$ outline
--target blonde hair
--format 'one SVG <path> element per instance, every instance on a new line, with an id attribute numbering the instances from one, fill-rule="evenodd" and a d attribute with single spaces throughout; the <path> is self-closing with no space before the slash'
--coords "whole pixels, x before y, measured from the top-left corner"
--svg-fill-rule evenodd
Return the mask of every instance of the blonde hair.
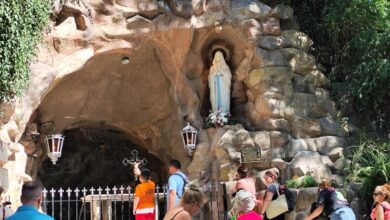
<path id="1" fill-rule="evenodd" d="M 390 198 L 390 185 L 389 183 L 385 183 L 384 185 L 377 186 L 376 189 L 378 189 L 379 192 L 384 195 L 385 199 L 386 200 Z"/>
<path id="2" fill-rule="evenodd" d="M 268 175 L 274 178 L 275 181 L 277 181 L 279 174 L 277 171 L 270 169 L 266 171 L 265 174 L 266 175 Z"/>
<path id="3" fill-rule="evenodd" d="M 206 202 L 206 198 L 203 192 L 203 189 L 196 184 L 194 183 L 189 183 L 186 187 L 182 198 L 181 199 L 181 203 L 184 205 L 189 205 L 196 204 L 200 206 L 204 206 L 202 205 Z"/>

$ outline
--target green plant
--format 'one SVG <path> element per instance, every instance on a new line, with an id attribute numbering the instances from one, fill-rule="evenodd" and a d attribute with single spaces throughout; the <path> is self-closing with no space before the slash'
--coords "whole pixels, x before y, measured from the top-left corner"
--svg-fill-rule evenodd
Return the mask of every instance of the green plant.
<path id="1" fill-rule="evenodd" d="M 299 23 L 301 31 L 307 34 L 314 42 L 311 52 L 326 69 L 325 73 L 331 81 L 330 92 L 337 102 L 343 114 L 357 119 L 361 126 L 368 129 L 390 132 L 390 94 L 388 89 L 390 84 L 390 1 L 376 0 L 369 1 L 365 0 L 304 0 L 300 1 L 290 0 L 281 0 L 281 2 L 293 7 L 294 13 Z"/>
<path id="2" fill-rule="evenodd" d="M 287 180 L 286 183 L 287 187 L 292 188 L 304 188 L 317 186 L 318 184 L 315 180 L 313 176 L 309 175 L 304 175 L 306 176 L 298 177 L 294 177 L 290 180 Z"/>
<path id="3" fill-rule="evenodd" d="M 27 85 L 29 77 L 29 65 L 35 54 L 37 44 L 41 40 L 43 31 L 48 24 L 51 5 L 51 0 L 30 0 L 26 1 L 16 0 L 4 0 L 0 2 L 0 102 L 4 102 L 21 93 Z"/>
<path id="4" fill-rule="evenodd" d="M 367 201 L 367 205 L 371 205 L 372 201 L 372 193 L 377 185 L 380 185 L 390 181 L 390 140 L 385 141 L 376 139 L 372 139 L 365 137 L 363 137 L 360 145 L 349 149 L 353 152 L 352 161 L 348 171 L 346 180 L 349 182 L 361 183 L 360 195 L 363 199 L 363 201 Z"/>

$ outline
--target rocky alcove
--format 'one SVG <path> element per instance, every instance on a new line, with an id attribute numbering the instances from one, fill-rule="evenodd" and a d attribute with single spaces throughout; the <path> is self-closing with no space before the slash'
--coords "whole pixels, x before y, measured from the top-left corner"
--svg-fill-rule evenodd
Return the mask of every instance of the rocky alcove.
<path id="1" fill-rule="evenodd" d="M 79 161 L 94 149 L 97 154 L 88 154 L 101 159 L 100 164 L 111 167 L 115 157 L 119 161 L 129 154 L 126 147 L 133 146 L 145 157 L 150 158 L 148 167 L 156 171 L 160 182 L 166 181 L 166 164 L 170 159 L 177 158 L 181 160 L 184 170 L 191 179 L 200 179 L 205 183 L 211 182 L 230 181 L 240 162 L 241 152 L 245 147 L 258 148 L 261 152 L 261 162 L 249 164 L 253 177 L 260 178 L 265 169 L 276 167 L 281 170 L 283 180 L 312 172 L 316 179 L 336 175 L 342 182 L 342 173 L 336 168 L 348 143 L 336 117 L 336 108 L 327 91 L 329 81 L 321 71 L 321 67 L 308 51 L 313 43 L 308 36 L 297 29 L 292 8 L 285 5 L 269 6 L 261 2 L 249 0 L 235 1 L 216 0 L 202 1 L 192 1 L 192 7 L 182 7 L 182 1 L 104 0 L 84 0 L 82 5 L 75 1 L 65 1 L 64 10 L 56 12 L 62 22 L 53 22 L 49 33 L 44 36 L 45 44 L 39 48 L 36 61 L 31 66 L 30 86 L 21 97 L 12 103 L 1 107 L 7 110 L 1 120 L 0 137 L 3 149 L 1 176 L 5 179 L 14 204 L 18 203 L 21 183 L 38 173 L 42 179 L 55 174 L 49 174 L 58 167 L 49 167 L 46 160 L 42 168 L 38 165 L 27 166 L 27 157 L 37 153 L 37 164 L 47 158 L 42 148 L 44 131 L 38 129 L 41 122 L 52 121 L 56 129 L 68 135 L 60 165 L 59 178 L 70 175 L 70 186 L 78 180 L 88 185 L 95 181 L 92 177 L 84 182 L 74 169 L 72 159 Z M 203 118 L 208 115 L 210 109 L 207 79 L 210 68 L 209 54 L 218 47 L 227 49 L 231 55 L 228 64 L 232 73 L 231 110 L 239 123 L 221 128 L 202 129 Z M 188 156 L 181 139 L 180 131 L 188 121 L 199 130 L 197 146 L 193 156 Z M 31 138 L 32 130 L 42 134 L 40 141 L 36 142 Z M 130 174 L 119 163 L 117 176 Z M 105 184 L 121 184 L 127 180 L 122 176 L 116 180 Z M 86 168 L 80 167 L 80 173 L 84 173 Z M 304 211 L 303 207 L 299 211 L 301 217 Z"/>

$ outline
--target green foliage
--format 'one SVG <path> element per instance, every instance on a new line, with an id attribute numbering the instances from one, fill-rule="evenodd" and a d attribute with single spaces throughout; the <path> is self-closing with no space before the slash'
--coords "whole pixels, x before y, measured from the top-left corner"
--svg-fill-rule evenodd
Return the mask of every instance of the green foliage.
<path id="1" fill-rule="evenodd" d="M 14 96 L 20 94 L 26 86 L 29 76 L 29 65 L 35 54 L 37 44 L 41 39 L 43 31 L 48 24 L 51 4 L 51 0 L 0 0 L 0 102 L 8 100 Z"/>
<path id="2" fill-rule="evenodd" d="M 299 188 L 314 187 L 318 185 L 318 184 L 315 180 L 313 176 L 309 175 L 306 175 L 302 177 L 297 177 L 293 178 L 290 180 L 286 181 L 286 184 L 288 188 Z"/>
<path id="3" fill-rule="evenodd" d="M 377 185 L 380 185 L 390 181 L 390 140 L 383 141 L 375 139 L 364 138 L 359 146 L 350 148 L 353 154 L 352 162 L 347 172 L 347 181 L 357 183 L 361 183 L 362 185 L 360 192 L 363 199 L 363 201 L 367 201 L 367 205 L 373 204 L 372 193 Z"/>
<path id="4" fill-rule="evenodd" d="M 281 2 L 292 6 L 302 31 L 308 34 L 314 42 L 312 53 L 314 54 L 318 61 L 324 65 L 327 70 L 327 74 L 331 81 L 331 93 L 337 102 L 344 115 L 353 116 L 364 126 L 369 126 L 374 129 L 390 132 L 390 93 L 388 89 L 390 85 L 390 65 L 389 61 L 390 45 L 390 1 L 382 0 L 374 0 L 370 1 L 364 0 L 305 0 L 301 1 L 291 0 L 282 0 Z"/>
<path id="5" fill-rule="evenodd" d="M 329 44 L 332 51 L 336 51 L 332 70 L 329 78 L 334 82 L 333 87 L 333 94 L 340 98 L 351 102 L 350 106 L 343 106 L 346 108 L 350 107 L 359 114 L 363 115 L 367 121 L 364 122 L 370 121 L 375 127 L 382 128 L 386 130 L 390 129 L 389 121 L 390 117 L 388 109 L 390 94 L 388 90 L 390 83 L 390 64 L 389 60 L 390 54 L 390 2 L 381 0 L 369 1 L 358 0 L 344 1 L 338 1 L 334 0 L 329 6 L 327 14 L 325 18 L 325 26 L 327 29 L 330 40 Z"/>

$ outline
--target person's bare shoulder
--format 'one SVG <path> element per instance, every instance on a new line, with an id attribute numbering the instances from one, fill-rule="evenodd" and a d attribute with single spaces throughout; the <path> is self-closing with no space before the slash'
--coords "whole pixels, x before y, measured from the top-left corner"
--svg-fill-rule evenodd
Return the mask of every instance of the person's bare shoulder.
<path id="1" fill-rule="evenodd" d="M 190 214 L 186 211 L 182 211 L 184 212 L 180 212 L 177 216 L 177 220 L 192 220 L 192 218 Z M 174 219 L 176 220 L 176 218 Z"/>

